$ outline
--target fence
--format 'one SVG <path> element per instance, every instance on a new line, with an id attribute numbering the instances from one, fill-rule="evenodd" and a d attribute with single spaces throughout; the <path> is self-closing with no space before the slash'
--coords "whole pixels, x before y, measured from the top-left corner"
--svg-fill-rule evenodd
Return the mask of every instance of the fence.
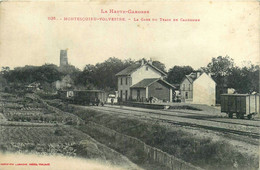
<path id="1" fill-rule="evenodd" d="M 165 166 L 166 168 L 172 170 L 202 170 L 202 169 L 191 164 L 181 160 L 159 149 L 150 146 L 146 144 L 140 140 L 136 138 L 119 133 L 113 130 L 93 122 L 89 122 L 87 123 L 86 124 L 86 128 L 87 126 L 89 132 L 92 132 L 97 131 L 105 136 L 112 138 L 117 142 L 121 142 L 125 144 L 126 145 L 130 144 L 140 148 L 146 155 L 149 161 L 155 162 Z"/>
<path id="2" fill-rule="evenodd" d="M 119 133 L 113 130 L 103 126 L 90 121 L 89 122 L 85 124 L 89 131 L 87 132 L 89 133 L 97 131 L 105 136 L 107 136 L 114 139 L 116 143 L 117 142 L 122 142 L 122 143 L 133 145 L 142 149 L 149 161 L 155 162 L 165 166 L 167 169 L 172 170 L 202 170 L 202 169 L 184 161 L 177 158 L 159 149 L 153 147 L 146 144 L 142 141 L 136 138 Z M 62 111 L 48 104 L 38 96 L 34 95 L 34 97 L 40 100 L 48 109 L 58 113 Z"/>

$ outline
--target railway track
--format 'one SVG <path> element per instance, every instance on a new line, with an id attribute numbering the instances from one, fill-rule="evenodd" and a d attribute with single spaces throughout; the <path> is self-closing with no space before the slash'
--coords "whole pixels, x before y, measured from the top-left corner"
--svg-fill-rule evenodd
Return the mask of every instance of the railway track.
<path id="1" fill-rule="evenodd" d="M 132 109 L 128 108 L 124 108 L 110 107 L 116 109 L 133 111 L 144 112 L 151 114 L 158 114 L 168 116 L 176 117 L 180 117 L 192 119 L 202 120 L 216 122 L 230 124 L 241 125 L 251 127 L 260 128 L 260 121 L 258 120 L 249 120 L 231 119 L 224 119 L 219 117 L 206 115 L 205 114 L 201 114 L 197 112 L 188 112 L 177 110 L 179 111 L 169 110 L 171 111 L 161 110 L 155 110 L 157 111 L 151 110 L 148 111 L 143 109 L 142 110 L 138 110 L 134 108 Z M 173 113 L 177 113 L 177 115 L 173 115 Z M 248 123 L 243 123 L 246 121 Z M 220 120 L 215 120 L 218 119 Z M 107 107 L 109 107 L 108 105 Z M 182 114 L 179 114 L 180 113 Z M 252 124 L 249 124 L 250 123 Z"/>
<path id="2" fill-rule="evenodd" d="M 220 123 L 219 126 L 215 126 L 211 124 L 209 125 L 201 123 L 196 123 L 191 122 L 191 120 L 192 119 L 179 117 L 179 118 L 186 119 L 186 121 L 180 120 L 169 119 L 169 118 L 159 114 L 160 115 L 153 113 L 149 112 L 139 111 L 134 110 L 134 112 L 129 112 L 129 109 L 127 110 L 121 108 L 113 109 L 115 110 L 108 109 L 105 107 L 87 107 L 93 110 L 96 110 L 105 112 L 111 114 L 125 115 L 134 117 L 145 120 L 158 120 L 162 122 L 177 125 L 194 128 L 198 129 L 202 129 L 209 130 L 221 133 L 222 134 L 230 134 L 235 138 L 240 140 L 244 140 L 240 137 L 249 137 L 255 140 L 251 140 L 245 139 L 244 141 L 248 142 L 255 145 L 259 145 L 260 134 L 258 132 L 254 132 L 250 131 L 233 129 L 230 127 L 221 127 Z M 171 115 L 174 118 L 179 116 L 173 116 Z M 206 120 L 200 120 L 203 121 L 208 121 Z M 144 114 L 139 114 L 141 113 L 146 113 Z M 237 126 L 239 125 L 234 125 Z"/>

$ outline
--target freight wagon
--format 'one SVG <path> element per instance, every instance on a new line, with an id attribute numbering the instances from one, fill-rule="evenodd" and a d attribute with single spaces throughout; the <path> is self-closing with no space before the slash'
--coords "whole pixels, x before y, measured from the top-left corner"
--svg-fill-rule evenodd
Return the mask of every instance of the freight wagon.
<path id="1" fill-rule="evenodd" d="M 259 94 L 253 94 L 255 95 L 249 94 L 222 94 L 221 97 L 221 112 L 223 112 L 227 113 L 230 118 L 232 118 L 234 113 L 235 113 L 237 118 L 243 119 L 246 115 L 248 118 L 249 119 L 251 119 L 253 115 L 258 114 L 259 114 L 260 110 L 259 106 L 260 106 Z"/>
<path id="2" fill-rule="evenodd" d="M 64 90 L 63 90 L 58 91 L 58 92 L 60 99 L 61 99 L 73 104 L 90 105 L 97 105 L 101 104 L 103 106 L 106 101 L 106 99 L 107 97 L 105 92 L 101 90 Z"/>

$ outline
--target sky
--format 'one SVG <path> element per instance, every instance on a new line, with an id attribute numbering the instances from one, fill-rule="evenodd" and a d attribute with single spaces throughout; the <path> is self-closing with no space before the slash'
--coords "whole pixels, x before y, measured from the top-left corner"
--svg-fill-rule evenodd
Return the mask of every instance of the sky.
<path id="1" fill-rule="evenodd" d="M 202 2 L 198 1 L 188 2 L 169 1 L 137 2 L 110 2 L 105 1 L 51 2 L 4 2 L 0 3 L 0 67 L 5 66 L 13 67 L 28 65 L 34 65 L 38 66 L 47 63 L 51 63 L 59 65 L 59 54 L 61 49 L 68 49 L 68 57 L 69 63 L 81 69 L 87 64 L 94 64 L 102 62 L 111 57 L 116 57 L 123 60 L 129 58 L 136 60 L 143 58 L 157 60 L 165 64 L 167 69 L 177 65 L 189 65 L 196 69 L 207 65 L 213 57 L 223 56 L 227 55 L 234 59 L 236 65 L 242 66 L 243 61 L 250 61 L 255 64 L 259 64 L 260 58 L 260 38 L 259 34 L 260 26 L 259 3 L 256 1 L 241 2 L 235 1 L 226 2 L 206 1 Z M 124 18 L 128 21 L 64 21 L 64 17 L 87 17 Z M 101 9 L 106 10 L 130 10 L 149 11 L 149 14 L 125 14 L 101 13 Z M 199 22 L 181 22 L 180 18 L 189 19 L 199 19 Z M 178 22 L 170 21 L 161 23 L 160 18 L 169 19 L 178 19 Z M 157 21 L 140 21 L 141 18 L 146 19 L 157 19 Z M 57 20 L 48 20 L 48 17 L 56 17 Z"/>

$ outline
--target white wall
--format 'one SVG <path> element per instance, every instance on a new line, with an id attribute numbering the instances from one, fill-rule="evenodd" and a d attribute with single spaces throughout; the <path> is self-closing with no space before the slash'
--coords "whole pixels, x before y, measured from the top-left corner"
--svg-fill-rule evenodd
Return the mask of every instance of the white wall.
<path id="1" fill-rule="evenodd" d="M 132 85 L 133 85 L 139 82 L 144 79 L 151 78 L 158 78 L 162 77 L 160 73 L 159 72 L 154 70 L 153 68 L 148 65 L 142 65 L 144 66 L 142 66 L 134 72 L 131 74 L 132 80 Z M 148 66 L 148 70 L 146 70 L 146 67 Z"/>
<path id="2" fill-rule="evenodd" d="M 121 96 L 121 92 L 122 90 L 122 95 L 123 100 L 125 100 L 126 90 L 128 91 L 127 99 L 128 98 L 129 100 L 130 94 L 130 86 L 132 85 L 131 78 L 132 77 L 124 76 L 118 76 L 118 97 L 120 97 Z M 121 77 L 122 79 L 122 86 L 121 83 Z M 127 80 L 127 85 L 126 82 L 126 78 Z"/>
<path id="3" fill-rule="evenodd" d="M 139 82 L 144 79 L 149 78 L 160 78 L 161 76 L 161 74 L 157 71 L 148 65 L 145 64 L 139 68 L 130 75 L 132 76 L 118 76 L 118 88 L 119 98 L 122 90 L 122 95 L 124 101 L 125 99 L 126 89 L 128 92 L 128 99 L 130 96 L 130 86 L 135 84 Z M 126 78 L 128 79 L 128 83 L 126 85 Z M 122 85 L 121 84 L 121 78 L 123 78 Z M 148 70 L 146 70 L 146 67 L 148 67 Z"/>
<path id="4" fill-rule="evenodd" d="M 212 78 L 205 73 L 203 73 L 200 77 L 193 82 L 193 103 L 199 104 L 214 105 L 215 105 L 216 101 L 216 84 Z"/>

